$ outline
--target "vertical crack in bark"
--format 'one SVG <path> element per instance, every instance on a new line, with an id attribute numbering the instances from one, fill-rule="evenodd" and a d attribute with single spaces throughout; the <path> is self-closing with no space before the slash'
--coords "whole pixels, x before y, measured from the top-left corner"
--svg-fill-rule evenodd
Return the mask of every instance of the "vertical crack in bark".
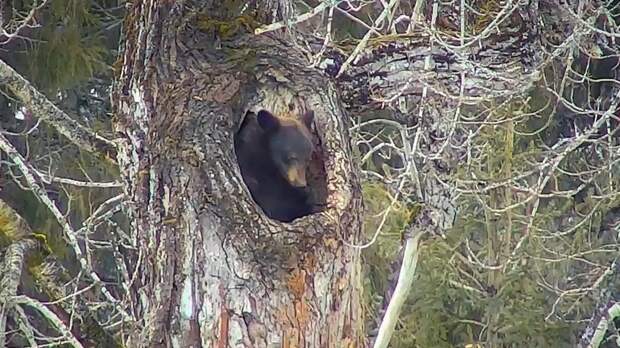
<path id="1" fill-rule="evenodd" d="M 330 332 L 330 342 L 337 342 L 346 334 L 352 342 L 359 340 L 362 333 L 345 328 L 351 312 L 361 313 L 350 300 L 350 293 L 360 289 L 342 286 L 342 279 L 350 280 L 352 251 L 339 241 L 359 238 L 361 198 L 356 170 L 351 160 L 347 121 L 337 100 L 335 89 L 304 61 L 303 54 L 284 40 L 268 37 L 248 37 L 226 42 L 218 50 L 200 43 L 210 40 L 203 33 L 195 31 L 188 25 L 179 30 L 152 30 L 162 17 L 177 22 L 167 10 L 147 1 L 131 15 L 139 18 L 140 11 L 150 8 L 145 23 L 129 23 L 124 69 L 114 93 L 119 120 L 117 129 L 127 137 L 119 156 L 132 205 L 133 227 L 148 261 L 137 266 L 144 282 L 134 285 L 141 298 L 145 325 L 139 342 L 153 346 L 182 342 L 180 328 L 191 327 L 190 320 L 197 320 L 202 346 L 223 346 L 235 343 L 261 347 L 285 342 L 290 339 L 302 345 L 319 346 L 320 332 Z M 327 200 L 324 211 L 284 224 L 267 219 L 250 197 L 241 178 L 233 148 L 233 135 L 246 111 L 265 102 L 289 106 L 285 96 L 269 101 L 275 86 L 284 86 L 315 112 L 315 122 L 327 183 Z M 195 264 L 195 305 L 192 319 L 181 315 L 183 285 L 191 267 L 184 263 L 190 260 Z M 287 274 L 296 274 L 296 287 L 287 287 Z M 306 285 L 321 283 L 320 289 Z M 340 295 L 349 300 L 338 303 Z M 170 56 L 161 47 L 169 47 Z"/>

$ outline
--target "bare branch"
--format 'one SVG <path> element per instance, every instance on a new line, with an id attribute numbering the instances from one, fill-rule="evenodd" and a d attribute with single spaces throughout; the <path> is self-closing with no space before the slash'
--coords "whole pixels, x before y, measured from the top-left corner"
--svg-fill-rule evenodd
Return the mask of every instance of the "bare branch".
<path id="1" fill-rule="evenodd" d="M 27 165 L 25 160 L 21 155 L 0 132 L 0 148 L 17 166 L 24 176 L 34 195 L 39 198 L 44 205 L 48 208 L 62 228 L 68 240 L 69 245 L 73 250 L 82 268 L 97 284 L 101 286 L 101 291 L 108 301 L 112 304 L 119 304 L 119 302 L 110 292 L 90 265 L 79 245 L 76 233 L 71 226 L 64 215 L 50 198 L 47 193 L 39 183 L 31 169 Z M 124 319 L 130 321 L 132 320 L 131 316 L 121 307 L 117 305 L 117 310 L 122 314 Z"/>
<path id="2" fill-rule="evenodd" d="M 4 262 L 1 268 L 0 279 L 0 347 L 6 347 L 6 322 L 8 313 L 12 308 L 14 304 L 9 300 L 17 294 L 17 289 L 20 283 L 25 257 L 29 250 L 35 246 L 37 242 L 32 239 L 21 239 L 12 243 L 7 249 L 4 255 Z M 11 224 L 14 234 L 21 236 L 27 236 L 31 234 L 30 228 L 14 210 L 0 199 L 0 216 L 8 219 L 8 222 L 4 223 L 3 230 L 8 230 L 8 224 Z"/>
<path id="3" fill-rule="evenodd" d="M 388 346 L 403 305 L 407 299 L 416 274 L 416 270 L 419 253 L 419 248 L 420 239 L 424 233 L 423 231 L 413 231 L 410 236 L 406 239 L 405 249 L 402 263 L 396 287 L 388 306 L 381 324 L 373 348 L 384 348 Z"/>
<path id="4" fill-rule="evenodd" d="M 263 26 L 255 29 L 254 34 L 259 35 L 268 32 L 284 28 L 290 24 L 296 24 L 308 20 L 313 17 L 320 13 L 330 6 L 328 1 L 324 1 L 314 8 L 313 10 L 298 16 L 292 19 L 292 23 L 287 23 L 284 21 L 282 21 Z"/>
<path id="5" fill-rule="evenodd" d="M 71 142 L 86 151 L 99 154 L 114 159 L 116 151 L 114 143 L 97 134 L 70 117 L 57 107 L 35 88 L 28 81 L 2 60 L 0 60 L 0 84 L 5 86 L 20 99 L 23 104 L 34 114 L 67 138 Z"/>
<path id="6" fill-rule="evenodd" d="M 10 30 L 6 30 L 11 22 L 10 19 L 14 10 L 12 1 L 4 0 L 0 2 L 0 45 L 4 45 L 7 44 L 15 38 L 20 37 L 20 32 L 28 27 L 34 26 L 33 22 L 35 22 L 35 16 L 38 12 L 40 10 L 48 4 L 49 0 L 43 0 L 38 4 L 35 2 L 26 16 L 18 22 L 15 22 Z M 8 15 L 6 19 L 4 15 Z"/>
<path id="7" fill-rule="evenodd" d="M 70 330 L 56 314 L 50 310 L 43 304 L 36 300 L 26 296 L 16 296 L 9 299 L 14 303 L 25 305 L 35 309 L 55 327 L 59 331 L 62 336 L 59 343 L 65 343 L 70 345 L 74 347 L 82 348 L 83 346 L 73 335 Z"/>
<path id="8" fill-rule="evenodd" d="M 37 171 L 37 174 L 47 183 L 51 183 L 51 182 L 63 184 L 70 185 L 78 187 L 101 188 L 121 188 L 123 183 L 117 182 L 96 182 L 84 181 L 66 178 L 49 175 Z"/>

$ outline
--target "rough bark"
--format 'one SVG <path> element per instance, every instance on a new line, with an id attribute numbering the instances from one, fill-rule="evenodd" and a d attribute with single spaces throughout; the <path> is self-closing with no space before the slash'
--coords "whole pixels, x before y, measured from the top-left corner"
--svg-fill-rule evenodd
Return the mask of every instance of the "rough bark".
<path id="1" fill-rule="evenodd" d="M 131 208 L 129 212 L 140 253 L 135 258 L 138 277 L 133 285 L 134 316 L 145 319 L 137 324 L 129 346 L 265 347 L 274 345 L 286 347 L 309 347 L 362 346 L 362 315 L 359 305 L 359 252 L 343 245 L 343 241 L 354 243 L 360 232 L 361 197 L 344 115 L 332 84 L 308 66 L 301 52 L 285 40 L 268 37 L 241 38 L 218 45 L 207 35 L 193 28 L 194 18 L 184 16 L 180 8 L 166 6 L 154 1 L 137 2 L 126 20 L 126 44 L 122 69 L 113 96 L 118 119 L 117 128 L 124 138 L 118 157 Z M 328 193 L 324 211 L 287 224 L 270 221 L 253 202 L 241 178 L 233 149 L 233 136 L 246 110 L 259 105 L 275 109 L 287 107 L 290 102 L 298 108 L 312 108 L 316 116 L 315 125 L 325 172 Z"/>
<path id="2" fill-rule="evenodd" d="M 453 225 L 457 213 L 455 201 L 457 196 L 455 174 L 460 164 L 468 158 L 467 147 L 469 132 L 475 132 L 478 125 L 462 122 L 461 118 L 470 108 L 492 100 L 506 100 L 512 97 L 525 95 L 540 77 L 544 67 L 540 37 L 538 0 L 525 4 L 513 3 L 502 18 L 501 33 L 490 32 L 462 42 L 451 28 L 458 28 L 458 23 L 446 23 L 447 18 L 459 18 L 458 14 L 451 17 L 441 11 L 455 11 L 452 6 L 439 7 L 436 1 L 428 7 L 425 23 L 434 23 L 429 27 L 419 28 L 411 33 L 369 41 L 350 66 L 343 70 L 343 64 L 348 58 L 341 50 L 327 47 L 319 66 L 329 77 L 339 75 L 337 86 L 348 109 L 355 113 L 375 112 L 388 108 L 387 117 L 412 128 L 402 139 L 411 146 L 403 162 L 411 162 L 411 178 L 417 198 L 423 203 L 426 219 L 420 220 L 420 229 L 445 236 Z M 320 51 L 323 43 L 310 37 L 310 46 L 314 52 Z M 567 45 L 557 50 L 556 55 L 568 51 Z M 438 19 L 437 27 L 432 18 Z M 450 35 L 442 35 L 443 30 Z"/>
<path id="3" fill-rule="evenodd" d="M 148 2 L 130 14 L 124 65 L 115 97 L 120 130 L 126 136 L 121 164 L 134 209 L 132 218 L 142 252 L 138 271 L 143 275 L 136 287 L 140 299 L 136 315 L 147 319 L 134 341 L 157 345 L 201 343 L 207 346 L 237 344 L 256 347 L 276 343 L 286 346 L 334 346 L 335 340 L 357 342 L 358 327 L 349 326 L 357 314 L 355 251 L 344 247 L 338 241 L 357 237 L 359 197 L 349 161 L 338 149 L 348 149 L 344 119 L 331 84 L 304 66 L 300 52 L 283 41 L 261 37 L 217 44 L 176 17 L 176 11 L 162 8 Z M 526 90 L 538 76 L 535 71 L 517 87 L 509 77 L 509 65 L 523 73 L 536 62 L 537 6 L 513 10 L 512 20 L 528 30 L 495 37 L 456 51 L 430 46 L 425 35 L 414 35 L 397 42 L 368 47 L 357 62 L 341 75 L 339 86 L 348 105 L 356 110 L 394 104 L 406 124 L 422 124 L 416 136 L 420 137 L 415 171 L 424 203 L 424 230 L 444 234 L 452 225 L 456 212 L 454 205 L 455 192 L 449 189 L 450 175 L 465 154 L 439 139 L 457 143 L 465 139 L 453 121 L 464 105 L 495 97 L 513 95 Z M 303 95 L 317 114 L 329 190 L 327 211 L 288 225 L 268 221 L 251 201 L 239 176 L 232 148 L 232 135 L 246 109 L 262 101 L 274 85 L 284 85 Z M 335 51 L 329 51 L 321 68 L 334 77 L 340 70 L 345 57 Z M 474 68 L 466 64 L 472 56 L 482 63 Z"/>
<path id="4" fill-rule="evenodd" d="M 15 241 L 9 245 L 4 253 L 0 267 L 0 346 L 6 346 L 7 318 L 14 305 L 11 298 L 16 295 L 19 284 L 21 279 L 22 271 L 28 252 L 36 246 L 36 242 L 32 239 L 20 238 L 31 235 L 31 230 L 25 221 L 11 208 L 4 201 L 0 200 L 0 229 L 2 233 L 8 235 L 9 230 L 15 238 Z"/>
<path id="5" fill-rule="evenodd" d="M 357 279 L 357 256 L 354 249 L 343 247 L 342 241 L 354 241 L 358 234 L 360 202 L 355 168 L 350 164 L 346 124 L 333 86 L 306 66 L 301 52 L 283 40 L 266 37 L 241 38 L 231 42 L 219 42 L 193 28 L 196 22 L 178 7 L 147 1 L 135 3 L 127 22 L 127 46 L 120 78 L 114 94 L 118 119 L 117 128 L 124 139 L 120 159 L 131 208 L 130 213 L 139 252 L 134 258 L 137 281 L 133 283 L 132 314 L 139 319 L 131 345 L 266 346 L 273 343 L 285 346 L 333 346 L 359 342 L 359 317 Z M 465 44 L 453 38 L 445 41 L 449 46 L 432 47 L 441 34 L 416 32 L 384 43 L 371 41 L 358 60 L 341 73 L 338 86 L 350 109 L 394 107 L 394 119 L 408 125 L 422 126 L 404 138 L 416 144 L 410 153 L 416 166 L 414 175 L 425 207 L 417 228 L 444 234 L 452 225 L 455 214 L 452 174 L 467 157 L 463 145 L 468 125 L 459 118 L 461 109 L 484 100 L 524 94 L 545 66 L 540 61 L 538 1 L 525 4 L 509 3 L 510 15 L 501 34 L 487 33 Z M 317 133 L 320 138 L 329 191 L 326 211 L 288 225 L 267 220 L 250 198 L 239 175 L 232 146 L 232 135 L 245 111 L 256 105 L 284 106 L 277 100 L 289 98 L 299 92 L 303 105 L 317 111 Z M 340 71 L 347 55 L 329 49 L 322 68 L 333 77 Z M 60 130 L 75 140 L 83 138 L 66 126 Z M 561 43 L 553 55 L 565 55 L 570 47 Z M 272 93 L 283 86 L 282 94 Z"/>

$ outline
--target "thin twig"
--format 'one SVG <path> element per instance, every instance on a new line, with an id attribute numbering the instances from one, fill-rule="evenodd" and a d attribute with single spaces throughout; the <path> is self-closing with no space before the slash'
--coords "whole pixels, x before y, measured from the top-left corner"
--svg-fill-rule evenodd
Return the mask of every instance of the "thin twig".
<path id="1" fill-rule="evenodd" d="M 114 143 L 95 133 L 85 126 L 70 117 L 55 105 L 40 92 L 28 81 L 5 62 L 0 59 L 0 86 L 5 86 L 34 114 L 67 138 L 72 143 L 78 146 L 79 148 L 92 153 L 97 153 L 114 157 L 116 152 Z"/>
<path id="2" fill-rule="evenodd" d="M 255 29 L 254 34 L 259 35 L 268 32 L 273 31 L 284 28 L 290 24 L 297 24 L 306 21 L 320 13 L 330 6 L 328 1 L 324 1 L 314 8 L 309 12 L 303 14 L 296 17 L 290 22 L 282 21 L 263 26 Z"/>
<path id="3" fill-rule="evenodd" d="M 115 304 L 119 304 L 119 302 L 110 292 L 100 278 L 87 261 L 84 254 L 81 249 L 77 240 L 76 233 L 71 226 L 69 222 L 56 205 L 49 197 L 46 191 L 37 181 L 33 172 L 26 163 L 25 159 L 21 155 L 1 133 L 0 136 L 0 150 L 6 153 L 9 158 L 13 161 L 22 173 L 31 190 L 50 211 L 62 228 L 68 240 L 68 244 L 73 250 L 82 268 L 100 287 L 103 294 L 110 303 Z M 116 306 L 117 310 L 122 314 L 125 320 L 132 321 L 131 317 L 121 306 Z"/>

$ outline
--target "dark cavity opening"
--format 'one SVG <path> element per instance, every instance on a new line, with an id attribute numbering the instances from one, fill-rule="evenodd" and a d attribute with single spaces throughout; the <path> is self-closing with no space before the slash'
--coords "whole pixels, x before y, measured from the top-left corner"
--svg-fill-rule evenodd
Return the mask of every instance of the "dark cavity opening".
<path id="1" fill-rule="evenodd" d="M 265 109 L 255 113 L 249 112 L 245 115 L 240 128 L 234 137 L 235 152 L 243 180 L 248 188 L 254 201 L 270 219 L 288 222 L 298 218 L 322 211 L 325 205 L 327 193 L 325 173 L 321 148 L 318 143 L 318 138 L 311 130 L 313 116 L 311 112 L 294 119 L 279 118 Z"/>

